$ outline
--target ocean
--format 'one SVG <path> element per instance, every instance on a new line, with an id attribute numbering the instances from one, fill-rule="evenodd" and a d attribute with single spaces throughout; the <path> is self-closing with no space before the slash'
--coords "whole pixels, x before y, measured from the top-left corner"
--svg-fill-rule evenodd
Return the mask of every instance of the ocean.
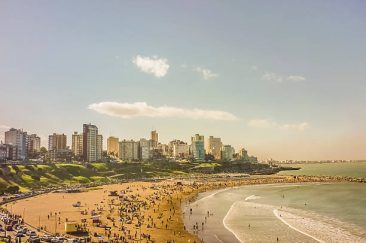
<path id="1" fill-rule="evenodd" d="M 361 183 L 332 183 L 328 184 L 312 183 L 304 183 L 300 184 L 286 184 L 252 185 L 201 193 L 196 201 L 185 206 L 184 217 L 187 229 L 196 234 L 205 242 L 366 242 L 366 185 Z M 195 230 L 193 225 L 199 226 Z"/>
<path id="2" fill-rule="evenodd" d="M 358 178 L 361 177 L 366 178 L 366 162 L 349 162 L 347 163 L 320 163 L 298 164 L 283 164 L 282 166 L 300 167 L 302 169 L 298 170 L 282 171 L 278 174 L 283 175 L 314 175 L 319 176 L 323 175 L 334 176 L 346 176 Z"/>

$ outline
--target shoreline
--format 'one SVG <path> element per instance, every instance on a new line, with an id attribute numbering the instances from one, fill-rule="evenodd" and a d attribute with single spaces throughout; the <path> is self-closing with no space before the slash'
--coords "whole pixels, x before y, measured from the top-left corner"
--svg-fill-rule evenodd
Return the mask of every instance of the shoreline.
<path id="1" fill-rule="evenodd" d="M 196 178 L 192 180 L 173 179 L 155 182 L 132 182 L 109 185 L 102 186 L 95 190 L 89 190 L 85 192 L 71 193 L 48 193 L 6 204 L 11 205 L 15 214 L 22 215 L 23 208 L 30 208 L 35 207 L 39 199 L 48 199 L 55 202 L 54 208 L 61 207 L 57 203 L 62 197 L 67 198 L 71 196 L 77 200 L 78 196 L 85 195 L 84 201 L 87 202 L 89 197 L 93 197 L 104 190 L 104 197 L 101 197 L 103 203 L 103 207 L 117 208 L 117 205 L 110 204 L 110 198 L 105 194 L 109 190 L 125 190 L 126 192 L 126 197 L 139 195 L 140 199 L 151 202 L 152 195 L 161 195 L 159 199 L 156 198 L 152 201 L 157 201 L 152 205 L 146 206 L 146 208 L 141 207 L 141 211 L 145 218 L 142 222 L 141 228 L 144 234 L 148 234 L 156 240 L 164 239 L 168 240 L 174 238 L 174 242 L 199 242 L 200 238 L 185 227 L 184 220 L 184 204 L 191 203 L 197 200 L 199 193 L 218 190 L 218 193 L 237 186 L 267 184 L 313 182 L 317 183 L 342 182 L 348 182 L 346 178 L 303 176 L 294 177 L 292 176 L 285 176 L 272 175 L 268 176 L 253 176 L 249 177 L 245 176 L 238 178 Z M 31 225 L 36 226 L 39 212 L 35 209 L 26 213 L 25 221 Z M 148 227 L 152 220 L 156 223 L 160 216 L 157 210 L 162 210 L 167 215 L 162 217 L 166 225 L 165 230 L 163 223 L 159 224 L 154 227 Z M 64 221 L 64 217 L 76 218 L 76 220 L 81 220 L 80 211 L 76 210 L 70 213 L 65 212 L 66 216 L 62 213 L 60 222 Z M 108 219 L 106 210 L 101 212 L 102 216 L 102 221 L 108 224 L 113 224 Z M 98 234 L 103 235 L 103 231 L 99 230 L 95 227 L 89 224 L 87 227 L 90 232 L 98 232 Z M 128 227 L 130 236 L 133 234 L 134 227 Z M 57 232 L 62 233 L 59 228 L 58 230 L 47 229 L 48 232 Z M 65 205 L 71 210 L 75 209 L 70 207 L 70 198 Z M 131 187 L 139 193 L 135 193 L 131 190 L 127 192 L 126 189 Z M 136 223 L 139 219 L 133 216 L 132 220 Z M 49 207 L 43 209 L 47 212 L 54 207 Z M 92 203 L 88 203 L 86 207 L 90 210 Z M 115 213 L 109 212 L 113 217 L 117 217 Z M 44 216 L 40 216 L 44 225 Z M 130 202 L 131 206 L 137 206 Z M 178 182 L 183 184 L 178 186 Z M 109 205 L 105 203 L 109 200 Z M 158 189 L 151 189 L 155 187 Z"/>
<path id="2" fill-rule="evenodd" d="M 356 232 L 349 227 L 356 227 L 356 229 L 364 231 L 356 225 L 349 223 L 340 221 L 336 218 L 332 218 L 310 211 L 303 211 L 302 213 L 300 209 L 282 207 L 273 205 L 248 202 L 249 201 L 262 198 L 255 195 L 250 195 L 240 199 L 240 201 L 234 201 L 225 212 L 224 214 L 219 210 L 221 202 L 226 203 L 222 200 L 224 196 L 219 199 L 217 199 L 219 204 L 216 204 L 209 200 L 199 206 L 199 213 L 209 209 L 214 211 L 217 216 L 221 219 L 222 229 L 230 233 L 238 242 L 242 242 L 243 232 L 240 233 L 236 230 L 245 229 L 246 226 L 242 225 L 239 229 L 237 224 L 235 225 L 239 219 L 235 217 L 235 212 L 239 212 L 236 207 L 238 203 L 254 209 L 263 208 L 270 209 L 269 215 L 275 216 L 278 220 L 288 227 L 304 236 L 306 236 L 317 242 L 329 242 L 329 240 L 336 242 L 364 242 L 364 234 L 360 235 L 360 231 Z M 206 233 L 202 230 L 195 233 L 199 235 L 210 242 L 223 242 L 216 234 L 215 236 L 218 241 L 213 241 L 209 236 L 212 230 L 221 231 L 218 226 L 213 228 L 211 221 L 211 225 L 205 226 Z M 324 182 L 320 177 L 321 181 L 313 181 L 314 177 L 309 182 L 302 180 L 298 185 L 294 184 L 294 186 L 301 186 L 301 184 L 324 184 L 351 183 L 347 181 L 328 181 Z M 255 186 L 265 185 L 280 186 L 291 186 L 292 182 L 288 183 L 263 183 L 242 185 L 244 187 L 248 185 Z M 197 200 L 191 203 L 190 207 L 196 207 L 199 205 L 195 204 L 224 191 L 220 190 Z M 200 220 L 202 217 L 202 213 L 194 216 L 192 220 Z M 221 233 L 220 237 L 227 237 L 227 233 Z M 220 220 L 216 219 L 215 224 L 220 224 Z M 344 228 L 343 223 L 347 224 L 348 226 Z M 317 215 L 319 217 L 313 217 L 313 214 Z M 286 221 L 283 217 L 290 220 Z M 233 223 L 235 227 L 232 229 Z M 230 196 L 230 193 L 225 194 Z M 227 204 L 225 204 L 226 209 Z"/>

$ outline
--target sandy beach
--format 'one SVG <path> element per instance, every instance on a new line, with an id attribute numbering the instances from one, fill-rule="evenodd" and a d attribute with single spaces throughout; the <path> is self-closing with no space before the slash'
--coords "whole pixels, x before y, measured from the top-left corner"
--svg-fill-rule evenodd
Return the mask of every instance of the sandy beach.
<path id="1" fill-rule="evenodd" d="M 112 242 L 135 242 L 141 239 L 145 242 L 201 242 L 196 235 L 190 233 L 184 226 L 182 205 L 187 205 L 188 202 L 194 201 L 198 193 L 218 189 L 228 188 L 243 185 L 283 183 L 316 182 L 327 182 L 340 180 L 332 177 L 318 177 L 268 176 L 254 176 L 231 179 L 227 178 L 197 178 L 189 180 L 181 180 L 175 179 L 158 182 L 133 182 L 110 185 L 90 189 L 77 193 L 49 193 L 18 201 L 5 205 L 8 211 L 23 217 L 26 223 L 32 226 L 50 234 L 58 233 L 65 236 L 64 222 L 75 222 L 91 236 L 93 243 L 101 240 Z M 71 235 L 67 237 L 76 237 Z M 79 201 L 78 208 L 76 205 Z"/>

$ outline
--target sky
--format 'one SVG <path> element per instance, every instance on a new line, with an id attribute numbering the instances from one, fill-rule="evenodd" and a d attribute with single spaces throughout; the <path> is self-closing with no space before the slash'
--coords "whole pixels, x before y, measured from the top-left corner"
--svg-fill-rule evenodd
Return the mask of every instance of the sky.
<path id="1" fill-rule="evenodd" d="M 253 1 L 192 1 L 106 1 L 80 0 L 48 1 L 44 0 L 14 1 L 2 0 L 0 6 L 0 138 L 8 127 L 22 128 L 30 133 L 41 135 L 42 144 L 46 146 L 48 134 L 66 133 L 71 147 L 71 134 L 75 131 L 82 132 L 82 123 L 96 124 L 106 140 L 108 136 L 130 139 L 149 137 L 150 131 L 156 128 L 161 142 L 166 143 L 174 139 L 189 141 L 191 136 L 197 133 L 207 136 L 221 137 L 224 144 L 231 144 L 237 149 L 243 147 L 261 159 L 271 158 L 281 160 L 366 159 L 366 2 L 361 0 Z"/>

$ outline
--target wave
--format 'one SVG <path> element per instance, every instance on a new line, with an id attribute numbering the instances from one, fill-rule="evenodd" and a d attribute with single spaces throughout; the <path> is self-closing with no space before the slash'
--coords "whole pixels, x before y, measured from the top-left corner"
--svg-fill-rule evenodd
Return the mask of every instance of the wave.
<path id="1" fill-rule="evenodd" d="M 250 239 L 247 234 L 254 233 L 249 231 L 245 232 L 246 228 L 233 222 L 240 220 L 240 216 L 237 211 L 243 212 L 243 208 L 239 207 L 256 208 L 256 210 L 261 210 L 263 214 L 270 216 L 271 214 L 275 216 L 273 220 L 280 220 L 285 226 L 278 226 L 282 228 L 286 226 L 305 237 L 309 237 L 314 240 L 320 243 L 331 242 L 365 242 L 365 238 L 359 237 L 365 232 L 358 231 L 358 234 L 353 234 L 357 231 L 351 233 L 346 227 L 342 227 L 345 223 L 335 219 L 327 218 L 327 217 L 303 210 L 284 207 L 280 208 L 276 206 L 243 201 L 235 201 L 232 205 L 223 219 L 223 226 L 234 235 L 239 242 L 244 242 L 244 239 Z M 354 226 L 347 224 L 350 228 Z M 259 238 L 261 234 L 257 232 Z"/>
<path id="2" fill-rule="evenodd" d="M 193 202 L 196 204 L 201 201 L 205 200 L 216 195 L 216 194 L 221 193 L 227 190 L 232 189 L 230 188 L 224 188 L 226 189 L 222 189 L 214 192 L 206 196 L 195 201 Z"/>
<path id="3" fill-rule="evenodd" d="M 252 200 L 260 199 L 261 197 L 256 195 L 252 195 L 247 197 L 246 196 L 245 201 Z"/>
<path id="4" fill-rule="evenodd" d="M 233 203 L 227 213 L 223 219 L 223 221 L 222 221 L 225 228 L 233 234 L 237 240 L 241 243 L 245 242 L 241 240 L 238 235 L 234 230 L 230 228 L 226 222 L 226 221 L 228 217 L 232 211 L 236 203 L 238 203 L 239 202 L 235 202 L 235 203 Z"/>
<path id="5" fill-rule="evenodd" d="M 324 241 L 317 238 L 297 228 L 288 223 L 287 221 L 283 219 L 282 214 L 280 214 L 278 213 L 278 209 L 273 209 L 273 212 L 275 216 L 285 224 L 296 231 L 298 231 L 298 232 L 303 234 L 321 243 L 325 243 Z"/>
<path id="6" fill-rule="evenodd" d="M 304 218 L 302 210 L 298 210 L 287 208 L 283 209 L 273 209 L 274 215 L 285 224 L 291 228 L 321 243 L 328 242 L 365 242 L 365 240 L 358 236 L 353 234 L 342 227 L 338 227 L 338 226 L 347 224 L 335 219 L 330 219 L 324 216 L 316 215 L 316 219 L 308 216 Z M 328 223 L 330 220 L 333 224 Z M 298 214 L 294 213 L 298 212 Z"/>

